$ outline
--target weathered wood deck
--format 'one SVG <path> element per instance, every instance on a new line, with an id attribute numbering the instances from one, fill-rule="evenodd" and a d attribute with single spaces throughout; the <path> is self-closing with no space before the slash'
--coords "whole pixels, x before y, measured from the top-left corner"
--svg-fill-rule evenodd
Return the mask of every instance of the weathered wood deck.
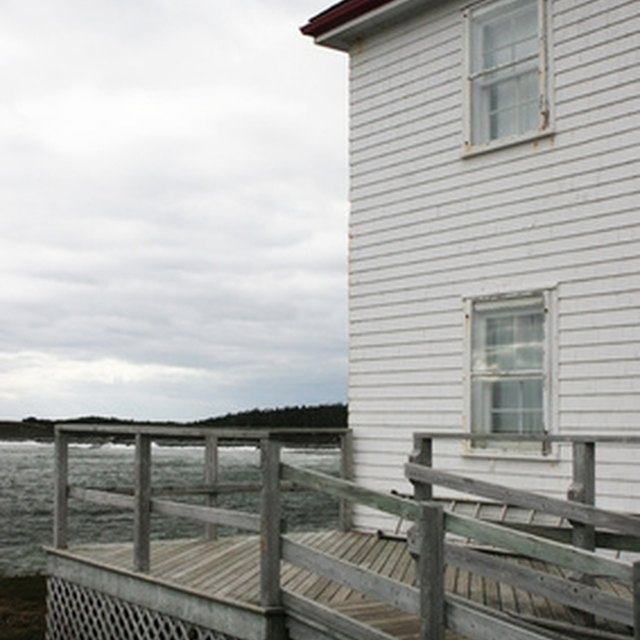
<path id="1" fill-rule="evenodd" d="M 208 540 L 155 541 L 151 543 L 150 572 L 144 575 L 134 573 L 133 544 L 119 544 L 80 546 L 66 551 L 50 550 L 51 557 L 63 564 L 92 567 L 104 573 L 172 588 L 216 602 L 229 608 L 260 613 L 260 557 L 258 536 L 241 536 Z M 281 586 L 285 591 L 314 601 L 386 633 L 393 638 L 411 640 L 419 638 L 419 619 L 387 604 L 381 604 L 349 588 L 285 562 L 282 567 Z M 415 584 L 415 564 L 408 552 L 406 542 L 359 532 L 324 531 L 289 535 L 290 539 L 301 542 L 327 554 L 410 585 Z M 486 578 L 449 566 L 445 575 L 445 590 L 471 601 L 504 612 L 518 621 L 534 621 L 559 630 L 580 623 L 571 609 Z M 630 633 L 623 627 L 598 619 L 592 631 L 594 638 L 610 638 L 617 634 Z M 598 588 L 629 600 L 633 598 L 630 589 L 611 580 L 598 578 L 595 583 Z M 516 562 L 557 575 L 565 575 L 560 568 L 522 558 L 512 558 Z M 457 640 L 460 636 L 447 632 L 447 640 Z M 81 572 L 75 571 L 73 578 L 78 581 Z"/>
<path id="2" fill-rule="evenodd" d="M 405 467 L 405 475 L 414 486 L 414 499 L 372 490 L 350 481 L 350 437 L 347 432 L 328 430 L 315 433 L 315 439 L 341 438 L 341 478 L 293 466 L 280 460 L 280 448 L 310 434 L 276 430 L 237 432 L 200 428 L 180 431 L 163 427 L 110 427 L 65 425 L 56 429 L 54 548 L 49 550 L 48 624 L 50 640 L 93 637 L 114 640 L 189 638 L 195 640 L 445 640 L 460 634 L 476 640 L 557 640 L 561 638 L 640 639 L 640 561 L 629 562 L 595 553 L 597 547 L 640 552 L 640 517 L 595 507 L 595 440 L 573 441 L 573 474 L 566 500 L 514 489 L 497 483 L 456 475 L 433 466 L 433 434 L 416 434 L 414 451 Z M 133 488 L 89 488 L 69 483 L 68 444 L 72 437 L 113 432 L 136 438 Z M 174 487 L 151 487 L 151 440 L 178 436 L 204 439 L 204 487 L 183 487 L 179 495 L 205 495 L 205 506 L 176 500 Z M 262 473 L 258 514 L 215 507 L 217 494 L 239 488 L 218 481 L 218 445 L 224 438 L 259 443 Z M 68 547 L 69 499 L 94 502 L 133 511 L 133 541 L 128 544 Z M 341 531 L 286 535 L 282 523 L 287 521 L 280 493 L 292 489 L 319 492 L 341 500 Z M 354 503 L 412 522 L 410 542 L 350 531 L 350 508 Z M 203 541 L 158 542 L 150 540 L 152 514 L 197 520 L 206 526 Z M 433 499 L 434 485 L 501 504 L 499 522 L 483 521 L 481 510 L 465 516 Z M 247 531 L 247 536 L 209 541 L 219 526 Z M 510 508 L 530 513 L 524 527 L 509 519 Z M 414 565 L 409 549 L 419 558 Z M 544 436 L 550 442 L 562 437 Z"/>

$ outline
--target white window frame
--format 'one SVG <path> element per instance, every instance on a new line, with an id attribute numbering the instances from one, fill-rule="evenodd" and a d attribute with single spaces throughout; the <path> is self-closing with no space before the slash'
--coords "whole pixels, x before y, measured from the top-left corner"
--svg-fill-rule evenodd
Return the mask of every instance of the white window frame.
<path id="1" fill-rule="evenodd" d="M 472 297 L 463 299 L 465 322 L 465 348 L 464 395 L 465 410 L 463 420 L 463 430 L 469 433 L 477 433 L 472 412 L 473 398 L 473 382 L 475 377 L 473 368 L 474 331 L 477 313 L 485 313 L 494 309 L 498 311 L 513 309 L 515 313 L 540 301 L 544 313 L 543 364 L 543 413 L 544 429 L 542 433 L 551 434 L 556 432 L 557 382 L 557 344 L 555 311 L 556 307 L 556 289 L 543 289 L 520 292 Z M 494 457 L 540 459 L 546 460 L 557 457 L 558 449 L 554 446 L 543 446 L 537 443 L 520 443 L 506 440 L 502 442 L 469 442 L 465 450 L 465 454 L 476 457 Z"/>
<path id="2" fill-rule="evenodd" d="M 551 135 L 554 133 L 555 122 L 551 86 L 552 71 L 551 64 L 551 20 L 548 0 L 536 0 L 538 13 L 538 75 L 539 100 L 537 129 L 530 130 L 482 142 L 476 142 L 473 122 L 475 105 L 473 104 L 472 61 L 473 50 L 472 43 L 473 22 L 477 15 L 509 6 L 518 0 L 485 0 L 469 6 L 463 12 L 463 102 L 464 135 L 463 156 L 478 154 Z"/>

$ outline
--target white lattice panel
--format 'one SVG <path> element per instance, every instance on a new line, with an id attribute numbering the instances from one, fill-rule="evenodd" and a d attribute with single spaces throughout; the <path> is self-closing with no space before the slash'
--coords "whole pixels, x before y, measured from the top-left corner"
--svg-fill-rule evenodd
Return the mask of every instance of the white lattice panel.
<path id="1" fill-rule="evenodd" d="M 48 581 L 47 604 L 47 640 L 235 640 L 230 637 L 218 632 L 194 625 L 173 617 L 123 601 L 51 576 Z"/>

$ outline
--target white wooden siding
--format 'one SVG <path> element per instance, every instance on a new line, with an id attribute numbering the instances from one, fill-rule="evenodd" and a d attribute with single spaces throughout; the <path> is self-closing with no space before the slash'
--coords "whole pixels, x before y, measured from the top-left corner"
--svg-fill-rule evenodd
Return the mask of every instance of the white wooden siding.
<path id="1" fill-rule="evenodd" d="M 402 477 L 402 463 L 410 452 L 413 430 L 462 430 L 464 406 L 463 297 L 553 287 L 557 292 L 557 432 L 640 434 L 640 132 L 640 4 L 635 0 L 555 0 L 551 2 L 553 87 L 556 135 L 472 157 L 462 158 L 462 2 L 450 1 L 360 42 L 351 53 L 350 109 L 351 213 L 350 290 L 350 422 L 355 434 L 355 463 L 357 479 L 379 489 L 411 490 Z M 559 447 L 547 461 L 466 457 L 458 444 L 440 444 L 437 466 L 562 495 L 570 470 L 567 447 Z M 598 455 L 598 500 L 601 505 L 640 511 L 640 449 L 613 449 Z M 391 526 L 391 520 L 377 519 L 368 511 L 358 516 L 361 526 Z"/>

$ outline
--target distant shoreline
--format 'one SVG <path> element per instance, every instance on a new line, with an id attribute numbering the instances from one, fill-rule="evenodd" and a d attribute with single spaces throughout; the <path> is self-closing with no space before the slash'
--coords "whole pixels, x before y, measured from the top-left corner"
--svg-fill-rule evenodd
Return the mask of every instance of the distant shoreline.
<path id="1" fill-rule="evenodd" d="M 22 420 L 0 420 L 0 441 L 24 441 L 51 442 L 54 437 L 54 428 L 56 423 L 63 424 L 71 423 L 93 425 L 98 424 L 104 425 L 153 426 L 164 425 L 176 427 L 193 427 L 271 429 L 315 430 L 324 428 L 335 429 L 346 429 L 348 425 L 348 408 L 346 404 L 337 403 L 311 406 L 299 406 L 270 409 L 254 409 L 201 420 L 184 422 L 135 420 L 98 416 L 86 416 L 70 419 L 53 420 L 34 417 L 29 417 Z M 95 435 L 96 440 L 116 442 L 123 440 L 119 436 L 104 438 Z"/>
<path id="2" fill-rule="evenodd" d="M 0 421 L 0 440 L 13 441 L 25 441 L 29 440 L 49 442 L 53 440 L 54 434 L 54 428 L 53 423 L 37 422 Z"/>

